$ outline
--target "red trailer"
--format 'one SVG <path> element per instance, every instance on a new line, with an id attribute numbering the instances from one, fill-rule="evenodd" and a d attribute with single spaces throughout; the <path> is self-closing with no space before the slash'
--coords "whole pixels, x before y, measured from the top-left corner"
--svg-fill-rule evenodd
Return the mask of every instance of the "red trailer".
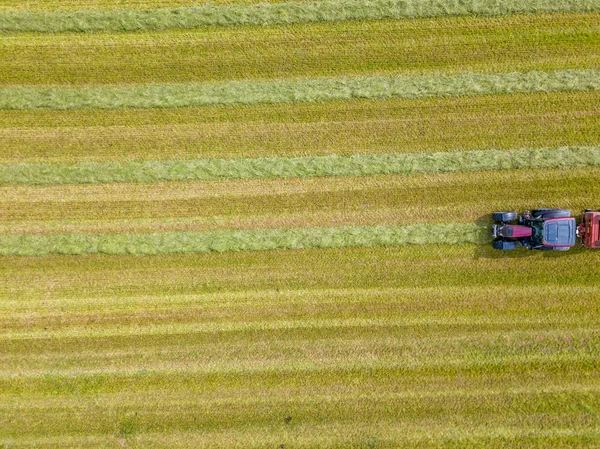
<path id="1" fill-rule="evenodd" d="M 600 211 L 596 211 L 586 210 L 582 215 L 581 222 L 578 227 L 577 231 L 577 235 L 581 238 L 583 246 L 590 248 L 600 248 Z"/>

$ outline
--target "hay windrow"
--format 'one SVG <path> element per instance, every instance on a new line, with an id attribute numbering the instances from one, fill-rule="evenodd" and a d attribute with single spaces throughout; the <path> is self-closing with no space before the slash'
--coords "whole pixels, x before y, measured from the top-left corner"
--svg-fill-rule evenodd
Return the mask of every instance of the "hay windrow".
<path id="1" fill-rule="evenodd" d="M 192 28 L 212 26 L 268 25 L 330 21 L 367 20 L 471 15 L 482 16 L 502 16 L 510 14 L 523 14 L 557 12 L 587 12 L 600 10 L 600 0 L 514 0 L 496 1 L 474 0 L 461 1 L 447 0 L 323 0 L 274 4 L 244 5 L 228 5 L 218 6 L 209 4 L 193 7 L 134 10 L 121 9 L 104 11 L 12 12 L 0 13 L 0 32 L 40 32 L 44 33 L 110 31 L 160 30 L 172 28 Z"/>
<path id="2" fill-rule="evenodd" d="M 320 102 L 336 100 L 365 99 L 445 97 L 498 94 L 600 90 L 600 70 L 592 69 L 539 71 L 488 74 L 478 73 L 467 73 L 456 75 L 383 76 L 314 79 L 304 80 L 282 80 L 258 82 L 250 81 L 235 81 L 215 83 L 201 83 L 127 86 L 123 87 L 109 86 L 80 88 L 50 87 L 0 87 L 0 109 L 13 110 L 47 109 L 58 110 L 91 109 L 154 108 L 172 108 L 214 105 L 244 105 L 277 103 Z"/>
<path id="3" fill-rule="evenodd" d="M 288 249 L 357 247 L 362 246 L 396 246 L 401 245 L 482 243 L 489 239 L 486 227 L 475 224 L 421 224 L 417 225 L 383 226 L 353 226 L 322 228 L 299 228 L 248 230 L 225 230 L 202 232 L 174 232 L 139 234 L 103 234 L 41 235 L 0 235 L 0 256 L 42 256 L 55 254 L 72 255 L 104 254 L 115 255 L 151 255 L 181 253 L 197 253 Z"/>
<path id="4" fill-rule="evenodd" d="M 280 157 L 230 160 L 212 159 L 173 161 L 111 162 L 85 162 L 69 165 L 41 163 L 0 165 L 0 184 L 48 185 L 69 184 L 97 184 L 123 182 L 197 181 L 204 180 L 245 179 L 302 178 L 336 176 L 371 176 L 387 174 L 408 175 L 412 173 L 432 173 L 491 170 L 530 169 L 569 169 L 600 165 L 600 146 L 574 146 L 569 147 L 503 150 L 487 150 L 427 153 L 393 153 L 377 155 L 329 156 L 285 158 Z"/>

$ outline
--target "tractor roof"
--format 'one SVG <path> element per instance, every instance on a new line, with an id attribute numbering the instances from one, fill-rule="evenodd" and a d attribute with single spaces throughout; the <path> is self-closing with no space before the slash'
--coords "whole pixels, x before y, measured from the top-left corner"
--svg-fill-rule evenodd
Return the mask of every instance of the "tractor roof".
<path id="1" fill-rule="evenodd" d="M 574 217 L 567 218 L 558 218 L 546 220 L 543 225 L 543 244 L 549 246 L 574 246 L 576 238 L 576 221 Z"/>

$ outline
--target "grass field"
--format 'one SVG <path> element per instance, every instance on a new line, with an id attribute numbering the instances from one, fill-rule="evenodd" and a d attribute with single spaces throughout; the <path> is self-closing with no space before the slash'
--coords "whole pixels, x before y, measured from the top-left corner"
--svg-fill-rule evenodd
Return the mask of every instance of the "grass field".
<path id="1" fill-rule="evenodd" d="M 220 26 L 233 27 L 247 25 L 264 25 L 391 19 L 406 19 L 447 16 L 504 16 L 512 14 L 599 12 L 600 0 L 509 0 L 502 2 L 489 2 L 474 0 L 464 2 L 429 0 L 336 0 L 273 2 L 258 3 L 252 0 L 248 5 L 246 1 L 218 5 L 208 3 L 190 7 L 142 9 L 104 8 L 95 9 L 86 3 L 81 11 L 59 8 L 54 11 L 35 10 L 31 11 L 0 11 L 0 31 L 53 33 L 64 32 L 121 31 L 160 30 L 179 28 L 187 29 L 207 26 Z"/>
<path id="2" fill-rule="evenodd" d="M 209 6 L 186 0 L 69 0 L 0 2 L 0 448 L 43 448 L 594 448 L 600 446 L 600 252 L 576 248 L 566 253 L 498 252 L 490 248 L 490 211 L 543 207 L 600 208 L 600 4 L 596 1 L 515 0 L 500 2 L 471 1 L 321 0 L 307 2 L 219 0 Z"/>

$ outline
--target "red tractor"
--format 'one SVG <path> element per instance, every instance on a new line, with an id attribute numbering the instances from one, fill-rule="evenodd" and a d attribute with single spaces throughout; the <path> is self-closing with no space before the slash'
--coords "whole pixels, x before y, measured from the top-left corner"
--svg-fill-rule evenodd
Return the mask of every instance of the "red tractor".
<path id="1" fill-rule="evenodd" d="M 565 251 L 576 245 L 577 238 L 581 239 L 582 246 L 590 248 L 600 248 L 600 211 L 585 210 L 578 224 L 576 218 L 571 216 L 570 210 L 546 208 L 526 211 L 519 215 L 515 212 L 497 212 L 492 215 L 495 223 L 492 227 L 493 247 L 498 250 L 515 250 L 519 244 L 529 249 L 544 250 Z"/>

